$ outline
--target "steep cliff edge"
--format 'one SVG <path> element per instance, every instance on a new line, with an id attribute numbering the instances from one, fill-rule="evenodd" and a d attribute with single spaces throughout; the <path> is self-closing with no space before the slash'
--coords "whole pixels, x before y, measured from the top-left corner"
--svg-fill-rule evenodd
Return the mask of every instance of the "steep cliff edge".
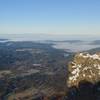
<path id="1" fill-rule="evenodd" d="M 80 53 L 76 54 L 73 61 L 69 63 L 69 68 L 68 66 L 69 74 L 67 82 L 68 86 L 68 87 L 75 86 L 77 86 L 78 85 L 80 81 L 85 80 L 90 82 L 93 83 L 100 81 L 100 53 L 97 53 L 92 55 L 88 53 Z"/>

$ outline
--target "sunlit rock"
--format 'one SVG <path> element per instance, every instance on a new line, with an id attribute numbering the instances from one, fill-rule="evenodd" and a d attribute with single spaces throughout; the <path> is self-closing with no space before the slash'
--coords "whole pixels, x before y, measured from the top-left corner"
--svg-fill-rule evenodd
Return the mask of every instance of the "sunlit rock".
<path id="1" fill-rule="evenodd" d="M 100 53 L 94 54 L 92 55 L 88 53 L 80 53 L 76 54 L 73 61 L 69 63 L 69 68 L 68 66 L 69 71 L 69 75 L 68 78 L 67 83 L 69 87 L 73 86 L 77 86 L 80 81 L 84 80 L 94 83 L 98 81 L 100 81 Z"/>

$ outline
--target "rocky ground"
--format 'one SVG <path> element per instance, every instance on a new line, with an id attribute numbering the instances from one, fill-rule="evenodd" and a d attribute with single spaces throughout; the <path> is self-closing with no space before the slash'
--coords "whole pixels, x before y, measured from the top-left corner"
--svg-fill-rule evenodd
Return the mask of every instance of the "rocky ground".
<path id="1" fill-rule="evenodd" d="M 69 66 L 68 70 L 69 68 L 69 73 L 68 84 L 69 88 L 71 86 L 77 86 L 80 81 L 84 80 L 94 83 L 100 80 L 100 53 L 94 54 L 90 55 L 92 54 L 86 53 L 80 53 L 76 54 L 73 61 L 71 62 L 70 62 Z"/>

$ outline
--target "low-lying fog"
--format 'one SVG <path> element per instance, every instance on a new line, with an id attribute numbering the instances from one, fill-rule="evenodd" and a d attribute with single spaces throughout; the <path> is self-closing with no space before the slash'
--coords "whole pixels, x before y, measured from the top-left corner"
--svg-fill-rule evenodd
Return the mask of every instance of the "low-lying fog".
<path id="1" fill-rule="evenodd" d="M 73 52 L 78 52 L 88 50 L 95 48 L 96 48 L 100 47 L 100 43 L 98 44 L 99 43 L 95 44 L 90 44 L 95 40 L 99 40 L 99 36 L 76 36 L 78 35 L 73 36 L 69 35 L 71 36 L 63 35 L 56 35 L 40 34 L 0 34 L 0 38 L 1 37 L 0 39 L 8 39 L 11 41 L 35 41 L 43 43 L 52 43 L 54 48 L 58 49 L 62 49 L 66 51 Z M 74 41 L 75 40 L 79 40 L 76 42 L 71 42 L 68 40 Z M 0 42 L 4 42 L 8 40 L 1 41 L 3 40 L 0 40 Z M 90 42 L 85 42 L 88 41 Z"/>
<path id="2" fill-rule="evenodd" d="M 57 40 L 55 41 L 60 40 L 91 40 L 89 41 L 94 40 L 99 40 L 100 35 L 98 36 L 94 35 L 96 36 L 92 35 L 91 36 L 89 35 L 90 36 L 86 35 L 70 35 L 58 34 L 60 35 L 56 34 L 43 34 L 45 33 L 38 34 L 40 33 L 37 34 L 33 33 L 35 34 L 31 33 L 17 34 L 12 34 L 8 33 L 10 34 L 0 34 L 0 40 L 2 38 L 6 39 L 10 39 L 16 41 L 14 40 L 19 41 L 27 41 L 42 40 Z"/>
<path id="3" fill-rule="evenodd" d="M 54 45 L 52 46 L 57 49 L 62 49 L 66 51 L 73 52 L 78 52 L 92 49 L 100 47 L 100 45 L 95 45 L 97 44 L 94 45 L 89 42 L 85 42 L 75 43 L 61 42 L 62 43 L 57 43 Z"/>

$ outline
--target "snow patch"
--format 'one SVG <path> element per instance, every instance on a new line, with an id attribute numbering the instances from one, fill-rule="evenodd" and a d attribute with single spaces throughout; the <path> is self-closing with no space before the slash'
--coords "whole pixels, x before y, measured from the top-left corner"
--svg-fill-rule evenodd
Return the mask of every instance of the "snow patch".
<path id="1" fill-rule="evenodd" d="M 91 54 L 86 54 L 80 53 L 79 56 L 86 58 L 90 58 L 96 60 L 100 60 L 100 56 L 96 54 L 90 55 Z"/>

